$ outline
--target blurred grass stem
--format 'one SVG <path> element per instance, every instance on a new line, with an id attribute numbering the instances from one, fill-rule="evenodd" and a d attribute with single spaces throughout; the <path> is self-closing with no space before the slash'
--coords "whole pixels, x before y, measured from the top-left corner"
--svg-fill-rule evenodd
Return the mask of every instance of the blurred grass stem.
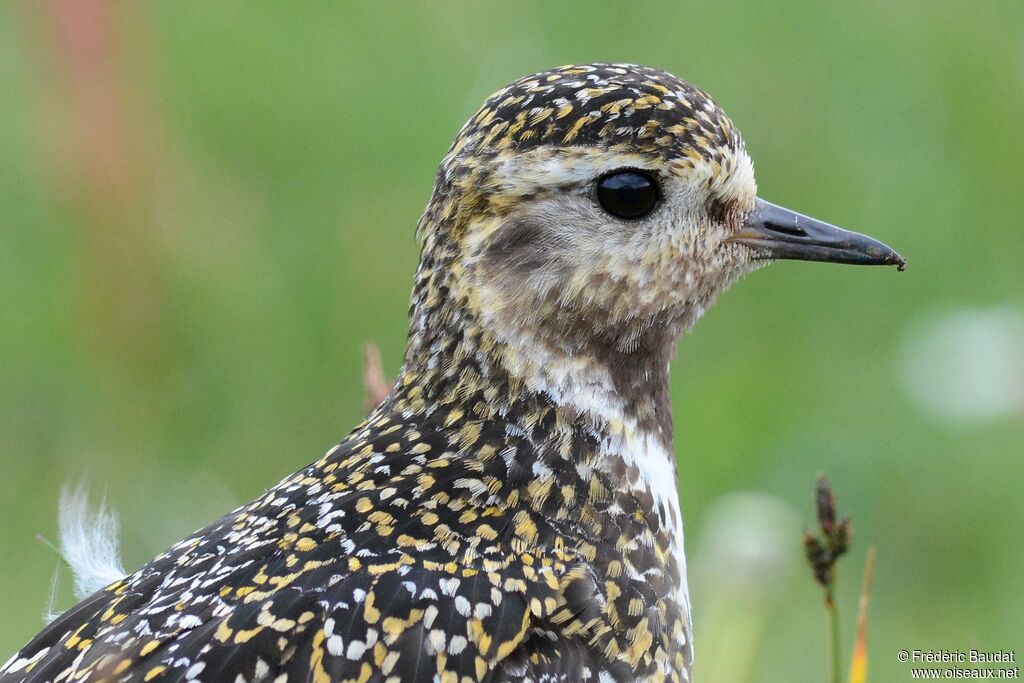
<path id="1" fill-rule="evenodd" d="M 873 546 L 869 549 L 866 561 L 858 610 L 858 615 L 856 629 L 856 636 L 849 674 L 849 683 L 866 683 L 867 679 L 868 654 L 867 639 L 868 611 L 876 550 Z"/>
<path id="2" fill-rule="evenodd" d="M 839 683 L 840 678 L 841 662 L 840 620 L 839 611 L 834 598 L 834 579 L 825 589 L 825 606 L 828 617 L 829 663 L 829 683 Z"/>

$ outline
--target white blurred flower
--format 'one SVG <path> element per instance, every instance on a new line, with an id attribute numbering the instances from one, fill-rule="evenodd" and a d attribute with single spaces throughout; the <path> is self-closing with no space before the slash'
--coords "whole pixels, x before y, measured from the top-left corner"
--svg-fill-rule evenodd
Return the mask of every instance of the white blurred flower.
<path id="1" fill-rule="evenodd" d="M 912 325 L 906 337 L 901 357 L 901 372 L 906 390 L 923 409 L 942 421 L 968 422 L 1024 414 L 1024 311 L 1010 307 L 993 308 L 963 309 L 930 314 Z"/>
<path id="2" fill-rule="evenodd" d="M 694 571 L 701 577 L 713 577 L 716 583 L 752 585 L 770 591 L 770 584 L 800 555 L 798 550 L 801 528 L 799 516 L 786 502 L 779 498 L 762 493 L 742 492 L 725 495 L 714 500 L 708 508 L 693 554 L 697 561 Z"/>

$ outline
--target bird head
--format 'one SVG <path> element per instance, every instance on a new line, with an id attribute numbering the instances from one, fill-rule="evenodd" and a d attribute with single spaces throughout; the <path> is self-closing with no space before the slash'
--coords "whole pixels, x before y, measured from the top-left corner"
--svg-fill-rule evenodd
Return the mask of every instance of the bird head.
<path id="1" fill-rule="evenodd" d="M 596 64 L 562 67 L 520 79 L 492 95 L 460 131 L 439 170 L 434 195 L 419 227 L 424 249 L 420 269 L 421 300 L 451 299 L 501 340 L 546 345 L 570 356 L 602 350 L 620 355 L 662 349 L 674 342 L 732 281 L 769 260 L 786 258 L 854 263 L 903 265 L 900 256 L 880 243 L 762 201 L 758 197 L 753 167 L 738 129 L 706 93 L 666 72 L 634 65 Z"/>

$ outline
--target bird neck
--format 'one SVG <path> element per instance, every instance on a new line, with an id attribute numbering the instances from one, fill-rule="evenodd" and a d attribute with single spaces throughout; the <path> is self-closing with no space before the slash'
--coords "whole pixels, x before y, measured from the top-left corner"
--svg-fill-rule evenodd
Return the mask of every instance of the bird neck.
<path id="1" fill-rule="evenodd" d="M 658 450 L 658 474 L 668 474 L 674 490 L 673 430 L 669 388 L 669 363 L 677 336 L 670 326 L 651 325 L 645 334 L 631 337 L 628 345 L 619 343 L 611 334 L 584 334 L 588 321 L 574 320 L 570 312 L 526 320 L 517 315 L 499 316 L 479 314 L 451 277 L 451 270 L 424 259 L 418 272 L 412 301 L 410 338 L 399 384 L 406 397 L 411 387 L 416 401 L 424 406 L 461 404 L 466 415 L 484 421 L 501 421 L 530 431 L 540 415 L 550 412 L 550 438 L 560 438 L 559 433 L 576 430 L 593 436 L 605 451 L 619 453 Z"/>
<path id="2" fill-rule="evenodd" d="M 575 318 L 571 311 L 555 312 L 550 317 L 525 321 L 515 314 L 501 316 L 477 314 L 470 302 L 452 294 L 456 288 L 429 282 L 430 272 L 424 282 L 419 282 L 413 297 L 410 338 L 399 384 L 417 384 L 425 402 L 474 402 L 481 397 L 494 414 L 485 416 L 515 420 L 509 409 L 517 404 L 532 403 L 548 405 L 558 411 L 562 420 L 586 427 L 590 431 L 613 435 L 620 432 L 643 434 L 671 451 L 673 428 L 668 366 L 675 348 L 676 334 L 655 326 L 626 346 L 607 334 L 586 334 L 588 322 Z"/>

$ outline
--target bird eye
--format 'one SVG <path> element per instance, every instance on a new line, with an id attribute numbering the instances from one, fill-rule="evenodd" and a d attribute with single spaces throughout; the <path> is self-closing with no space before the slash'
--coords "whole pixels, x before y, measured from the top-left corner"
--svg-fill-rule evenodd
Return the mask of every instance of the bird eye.
<path id="1" fill-rule="evenodd" d="M 629 170 L 625 171 L 617 171 L 602 177 L 597 181 L 597 199 L 603 209 L 614 216 L 623 219 L 636 219 L 644 217 L 652 211 L 658 203 L 660 196 L 658 185 L 652 177 L 640 171 Z"/>

